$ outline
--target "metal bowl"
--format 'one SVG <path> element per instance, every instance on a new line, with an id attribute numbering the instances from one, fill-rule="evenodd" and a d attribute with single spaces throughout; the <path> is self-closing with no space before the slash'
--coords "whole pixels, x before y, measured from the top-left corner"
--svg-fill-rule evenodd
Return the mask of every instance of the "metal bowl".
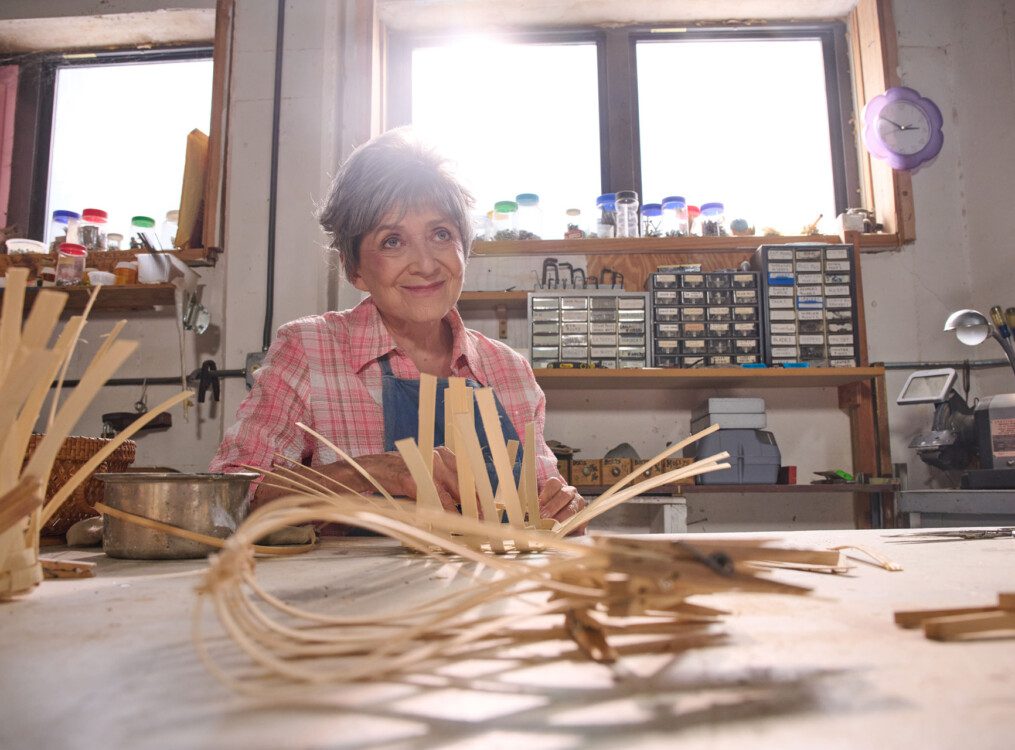
<path id="1" fill-rule="evenodd" d="M 187 530 L 223 539 L 230 537 L 248 513 L 247 494 L 250 482 L 259 476 L 253 473 L 213 474 L 126 472 L 98 474 L 94 477 L 104 483 L 104 503 L 112 508 L 145 517 Z M 179 559 L 204 557 L 215 549 L 207 545 L 173 536 L 106 514 L 103 525 L 103 551 L 111 557 L 137 559 Z"/>

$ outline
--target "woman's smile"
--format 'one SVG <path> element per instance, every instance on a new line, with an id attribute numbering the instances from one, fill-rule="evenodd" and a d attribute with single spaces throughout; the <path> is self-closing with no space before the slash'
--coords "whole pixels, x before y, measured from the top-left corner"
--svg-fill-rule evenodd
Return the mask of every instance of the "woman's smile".
<path id="1" fill-rule="evenodd" d="M 436 292 L 442 291 L 447 282 L 444 280 L 440 280 L 429 284 L 421 285 L 402 285 L 402 289 L 409 292 L 411 294 L 423 296 Z"/>

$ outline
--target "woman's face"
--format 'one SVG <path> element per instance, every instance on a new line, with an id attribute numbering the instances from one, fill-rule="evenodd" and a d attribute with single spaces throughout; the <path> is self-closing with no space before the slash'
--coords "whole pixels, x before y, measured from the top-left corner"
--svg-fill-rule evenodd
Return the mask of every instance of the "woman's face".
<path id="1" fill-rule="evenodd" d="M 407 211 L 402 217 L 399 211 L 392 211 L 383 217 L 379 225 L 362 239 L 360 247 L 359 268 L 352 282 L 356 288 L 369 293 L 383 316 L 390 322 L 419 323 L 438 322 L 456 304 L 462 290 L 465 259 L 460 234 L 454 222 L 436 210 L 426 208 Z"/>

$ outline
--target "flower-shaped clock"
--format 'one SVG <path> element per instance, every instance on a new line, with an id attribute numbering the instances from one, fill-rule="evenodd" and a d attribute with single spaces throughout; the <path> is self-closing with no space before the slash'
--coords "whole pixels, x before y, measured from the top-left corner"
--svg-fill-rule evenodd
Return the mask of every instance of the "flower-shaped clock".
<path id="1" fill-rule="evenodd" d="M 864 137 L 865 146 L 872 155 L 887 162 L 894 170 L 912 170 L 934 158 L 940 152 L 943 142 L 943 120 L 940 110 L 934 102 L 908 87 L 894 87 L 872 99 L 866 106 Z"/>

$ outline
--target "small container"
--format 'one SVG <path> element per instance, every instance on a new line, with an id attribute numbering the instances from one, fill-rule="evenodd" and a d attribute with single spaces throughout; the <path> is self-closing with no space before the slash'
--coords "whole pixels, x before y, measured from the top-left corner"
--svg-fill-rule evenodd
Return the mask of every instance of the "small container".
<path id="1" fill-rule="evenodd" d="M 637 192 L 630 190 L 617 192 L 616 205 L 617 226 L 616 231 L 616 237 L 639 237 L 639 201 Z"/>
<path id="2" fill-rule="evenodd" d="M 106 225 L 109 216 L 105 210 L 93 208 L 86 208 L 82 212 L 80 225 L 78 229 L 78 243 L 84 246 L 89 251 L 103 251 L 107 250 Z"/>
<path id="3" fill-rule="evenodd" d="M 701 236 L 725 236 L 729 234 L 724 213 L 724 207 L 722 203 L 714 202 L 712 203 L 706 203 L 701 206 L 701 212 L 699 219 L 701 226 Z"/>
<path id="4" fill-rule="evenodd" d="M 56 269 L 54 266 L 42 266 L 39 271 L 39 276 L 44 287 L 50 287 L 55 285 Z"/>
<path id="5" fill-rule="evenodd" d="M 103 285 L 114 285 L 116 282 L 116 278 L 115 274 L 99 270 L 92 270 L 87 273 L 87 277 L 90 285 L 94 286 Z"/>
<path id="6" fill-rule="evenodd" d="M 698 219 L 700 215 L 700 210 L 698 206 L 692 205 L 688 205 L 687 208 L 689 233 L 693 235 L 701 236 L 701 228 Z"/>
<path id="7" fill-rule="evenodd" d="M 140 248 L 144 245 L 136 239 L 137 235 L 143 235 L 146 240 L 156 249 L 160 249 L 160 244 L 154 230 L 155 226 L 155 220 L 148 216 L 138 215 L 132 217 L 130 230 L 131 242 L 131 248 Z"/>
<path id="8" fill-rule="evenodd" d="M 565 228 L 564 239 L 581 239 L 586 237 L 586 233 L 582 226 L 581 211 L 577 208 L 568 208 L 565 213 Z"/>
<path id="9" fill-rule="evenodd" d="M 176 245 L 176 238 L 178 230 L 178 226 L 179 210 L 171 210 L 166 212 L 165 218 L 160 229 L 160 237 L 163 249 L 173 249 Z"/>
<path id="10" fill-rule="evenodd" d="M 667 237 L 677 237 L 689 235 L 688 211 L 686 200 L 681 196 L 668 196 L 661 202 L 662 212 L 662 227 L 663 235 Z"/>
<path id="11" fill-rule="evenodd" d="M 663 236 L 662 225 L 662 208 L 661 204 L 646 204 L 642 207 L 641 214 L 641 237 L 659 237 Z"/>
<path id="12" fill-rule="evenodd" d="M 483 241 L 492 239 L 492 218 L 491 220 L 492 212 L 486 213 L 479 211 L 473 211 L 470 216 L 472 227 L 474 234 L 474 241 Z"/>
<path id="13" fill-rule="evenodd" d="M 60 245 L 67 242 L 67 226 L 70 219 L 80 221 L 81 216 L 78 212 L 67 210 L 55 210 L 52 215 L 49 232 L 51 251 L 57 251 Z"/>
<path id="14" fill-rule="evenodd" d="M 107 251 L 117 251 L 122 249 L 123 235 L 118 233 L 107 233 Z"/>
<path id="15" fill-rule="evenodd" d="M 55 276 L 55 282 L 57 286 L 67 286 L 81 284 L 83 277 L 86 263 L 87 251 L 83 245 L 70 243 L 64 243 L 59 247 Z"/>
<path id="16" fill-rule="evenodd" d="M 115 285 L 129 285 L 138 283 L 138 271 L 136 262 L 125 261 L 117 263 L 114 269 L 115 281 Z"/>
<path id="17" fill-rule="evenodd" d="M 596 236 L 600 238 L 611 238 L 616 236 L 616 210 L 615 205 L 616 197 L 616 193 L 608 193 L 598 196 L 596 203 L 597 210 L 599 214 L 596 226 Z"/>
<path id="18" fill-rule="evenodd" d="M 48 250 L 47 246 L 42 242 L 37 240 L 18 238 L 8 238 L 5 242 L 7 253 L 11 255 L 18 254 L 26 254 L 35 253 L 46 254 Z"/>
<path id="19" fill-rule="evenodd" d="M 523 193 L 516 196 L 518 223 L 518 233 L 519 239 L 540 239 L 543 232 L 542 221 L 542 213 L 539 203 L 539 196 L 534 193 Z"/>
<path id="20" fill-rule="evenodd" d="M 492 219 L 494 235 L 493 240 L 509 240 L 518 239 L 518 204 L 513 201 L 500 201 L 495 204 Z"/>

